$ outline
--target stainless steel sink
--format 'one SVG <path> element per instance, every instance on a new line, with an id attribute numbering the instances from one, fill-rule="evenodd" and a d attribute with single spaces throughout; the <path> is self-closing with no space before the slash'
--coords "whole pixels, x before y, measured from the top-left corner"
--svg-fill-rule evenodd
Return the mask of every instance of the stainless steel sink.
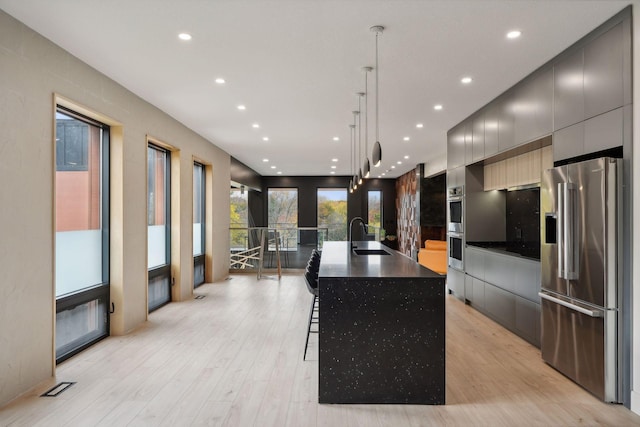
<path id="1" fill-rule="evenodd" d="M 356 255 L 390 255 L 390 253 L 385 251 L 386 250 L 378 249 L 355 249 L 353 250 Z"/>

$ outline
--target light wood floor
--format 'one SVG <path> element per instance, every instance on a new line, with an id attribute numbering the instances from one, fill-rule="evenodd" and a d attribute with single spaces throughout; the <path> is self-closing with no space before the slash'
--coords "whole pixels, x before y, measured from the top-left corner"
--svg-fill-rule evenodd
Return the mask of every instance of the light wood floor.
<path id="1" fill-rule="evenodd" d="M 256 281 L 255 276 L 237 275 L 225 282 L 204 285 L 195 291 L 205 299 L 170 304 L 153 313 L 143 327 L 128 336 L 108 338 L 59 366 L 56 378 L 0 410 L 0 426 L 139 426 L 227 425 L 232 426 L 412 426 L 471 425 L 496 426 L 640 425 L 640 418 L 620 405 L 605 405 L 543 363 L 538 350 L 452 297 L 447 296 L 447 406 L 389 405 L 317 405 L 317 336 L 312 336 L 308 361 L 302 361 L 310 296 L 300 275 Z M 76 381 L 75 385 L 55 398 L 37 397 L 58 381 Z"/>

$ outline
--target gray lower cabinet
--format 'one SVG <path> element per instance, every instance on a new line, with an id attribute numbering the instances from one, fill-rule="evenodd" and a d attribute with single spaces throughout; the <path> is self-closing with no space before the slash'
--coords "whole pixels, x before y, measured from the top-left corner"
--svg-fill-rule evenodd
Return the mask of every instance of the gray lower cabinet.
<path id="1" fill-rule="evenodd" d="M 473 278 L 472 299 L 472 306 L 473 306 L 480 310 L 484 310 L 485 304 L 485 282 L 477 278 Z"/>
<path id="2" fill-rule="evenodd" d="M 523 298 L 516 296 L 515 299 L 515 322 L 514 327 L 517 334 L 538 347 L 540 346 L 540 305 Z"/>
<path id="3" fill-rule="evenodd" d="M 508 329 L 534 345 L 540 346 L 540 300 L 538 294 L 540 290 L 540 263 L 537 261 L 468 245 L 465 249 L 465 257 L 464 298 L 470 305 L 493 319 Z"/>
<path id="4" fill-rule="evenodd" d="M 454 268 L 448 266 L 447 277 L 447 286 L 450 292 L 454 294 L 458 298 L 464 300 L 465 296 L 465 273 Z"/>

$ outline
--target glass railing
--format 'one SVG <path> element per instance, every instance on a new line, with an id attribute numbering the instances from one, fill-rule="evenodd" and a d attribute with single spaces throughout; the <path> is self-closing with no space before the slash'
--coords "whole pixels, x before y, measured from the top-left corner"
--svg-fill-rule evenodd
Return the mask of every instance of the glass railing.
<path id="1" fill-rule="evenodd" d="M 230 263 L 229 268 L 231 272 L 248 271 L 257 272 L 259 278 L 264 270 L 276 269 L 279 275 L 282 268 L 300 269 L 305 268 L 313 249 L 322 250 L 323 243 L 328 240 L 329 227 L 230 227 L 229 231 L 230 245 Z"/>

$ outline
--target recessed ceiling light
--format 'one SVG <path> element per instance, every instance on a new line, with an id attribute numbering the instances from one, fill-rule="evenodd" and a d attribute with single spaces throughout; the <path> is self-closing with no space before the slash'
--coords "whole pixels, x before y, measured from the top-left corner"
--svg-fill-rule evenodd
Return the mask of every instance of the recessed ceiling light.
<path id="1" fill-rule="evenodd" d="M 279 175 L 283 173 L 280 171 L 277 172 L 278 176 Z"/>
<path id="2" fill-rule="evenodd" d="M 400 165 L 402 164 L 402 161 L 397 161 L 397 164 Z"/>
<path id="3" fill-rule="evenodd" d="M 273 165 L 272 164 L 271 169 L 276 169 L 276 167 L 277 166 Z"/>
<path id="4" fill-rule="evenodd" d="M 438 104 L 434 105 L 434 110 L 438 110 L 438 111 L 443 109 L 443 106 L 441 104 Z"/>
<path id="5" fill-rule="evenodd" d="M 215 81 L 215 83 L 220 84 L 225 84 L 226 82 L 224 78 L 216 78 Z"/>
<path id="6" fill-rule="evenodd" d="M 380 179 L 381 177 L 382 176 L 378 175 L 377 178 Z"/>
<path id="7" fill-rule="evenodd" d="M 507 33 L 507 38 L 511 39 L 515 39 L 521 36 L 522 32 L 518 30 L 513 30 Z"/>
<path id="8" fill-rule="evenodd" d="M 392 164 L 391 169 L 395 169 L 396 167 L 397 166 L 393 165 Z"/>
<path id="9" fill-rule="evenodd" d="M 461 79 L 461 83 L 466 84 L 468 84 L 472 82 L 472 78 L 467 76 Z"/>
<path id="10" fill-rule="evenodd" d="M 264 162 L 269 162 L 269 159 L 268 158 L 264 158 L 263 161 Z"/>
<path id="11" fill-rule="evenodd" d="M 404 159 L 409 159 L 409 157 L 410 156 L 406 155 L 405 154 Z"/>
<path id="12" fill-rule="evenodd" d="M 239 110 L 246 110 L 246 106 L 244 105 L 238 105 L 237 108 Z"/>
<path id="13" fill-rule="evenodd" d="M 259 128 L 261 126 L 257 123 L 255 123 L 251 125 L 253 126 L 251 127 L 255 128 Z"/>
<path id="14" fill-rule="evenodd" d="M 333 158 L 332 161 L 333 162 L 338 162 L 338 159 L 337 158 Z"/>
<path id="15" fill-rule="evenodd" d="M 333 137 L 333 141 L 339 141 L 340 139 L 340 138 L 336 136 L 337 137 Z"/>
<path id="16" fill-rule="evenodd" d="M 402 139 L 405 141 L 409 141 L 410 139 L 410 137 L 406 136 Z"/>
<path id="17" fill-rule="evenodd" d="M 334 175 L 336 172 L 335 171 L 331 171 L 330 174 Z"/>
<path id="18" fill-rule="evenodd" d="M 188 41 L 192 39 L 192 36 L 190 34 L 186 33 L 180 33 L 178 36 L 181 40 L 186 41 Z"/>
<path id="19" fill-rule="evenodd" d="M 416 128 L 423 128 L 424 125 L 422 123 L 418 123 L 417 125 L 416 123 Z"/>
<path id="20" fill-rule="evenodd" d="M 334 165 L 330 167 L 332 168 L 330 169 L 335 169 L 338 167 Z"/>
<path id="21" fill-rule="evenodd" d="M 386 173 L 382 173 L 381 176 L 386 176 Z"/>
<path id="22" fill-rule="evenodd" d="M 262 140 L 265 141 L 269 141 L 269 137 L 263 137 Z"/>

